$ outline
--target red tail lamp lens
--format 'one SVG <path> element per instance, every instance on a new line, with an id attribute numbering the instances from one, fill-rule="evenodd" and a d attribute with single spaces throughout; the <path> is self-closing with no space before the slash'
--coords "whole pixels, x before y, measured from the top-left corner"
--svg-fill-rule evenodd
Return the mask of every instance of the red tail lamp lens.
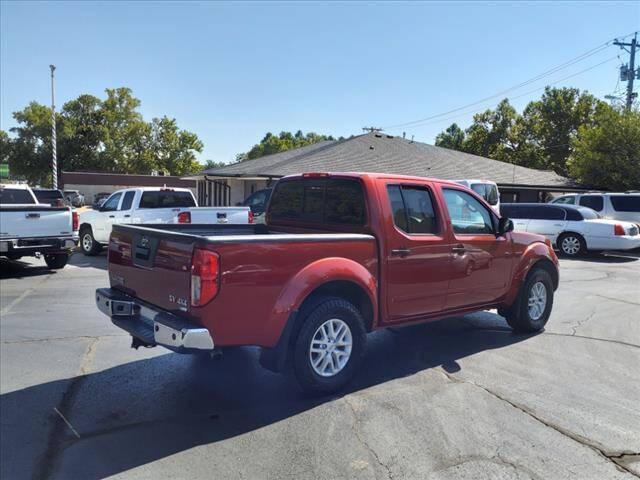
<path id="1" fill-rule="evenodd" d="M 219 256 L 217 253 L 202 249 L 196 248 L 193 253 L 192 262 L 191 285 L 191 305 L 196 307 L 205 305 L 209 302 L 217 295 L 219 288 Z"/>

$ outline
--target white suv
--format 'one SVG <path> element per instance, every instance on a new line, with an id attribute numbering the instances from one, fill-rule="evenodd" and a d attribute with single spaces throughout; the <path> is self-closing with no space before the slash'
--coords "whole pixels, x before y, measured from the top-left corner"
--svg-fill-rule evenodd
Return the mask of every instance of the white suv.
<path id="1" fill-rule="evenodd" d="M 554 199 L 549 203 L 558 204 L 563 204 L 584 206 L 592 209 L 599 213 L 601 217 L 610 219 L 633 222 L 640 225 L 640 192 L 612 193 L 595 193 L 574 194 L 564 195 Z"/>

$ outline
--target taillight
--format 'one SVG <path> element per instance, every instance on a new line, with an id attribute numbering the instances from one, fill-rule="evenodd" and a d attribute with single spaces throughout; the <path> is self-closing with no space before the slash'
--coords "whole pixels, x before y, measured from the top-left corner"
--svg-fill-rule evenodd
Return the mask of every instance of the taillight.
<path id="1" fill-rule="evenodd" d="M 205 305 L 209 302 L 217 295 L 219 288 L 219 254 L 203 249 L 195 248 L 192 256 L 191 287 L 191 305 L 196 307 Z"/>
<path id="2" fill-rule="evenodd" d="M 253 224 L 254 222 L 254 214 L 250 209 L 248 212 L 248 222 L 249 224 Z"/>
<path id="3" fill-rule="evenodd" d="M 615 224 L 614 227 L 614 235 L 618 236 L 622 235 L 626 235 L 626 233 L 623 226 L 619 224 Z"/>
<path id="4" fill-rule="evenodd" d="M 191 213 L 187 211 L 183 212 L 180 212 L 177 217 L 178 221 L 178 223 L 183 224 L 190 224 L 191 222 Z"/>
<path id="5" fill-rule="evenodd" d="M 79 216 L 77 211 L 72 211 L 72 231 L 77 231 L 79 227 Z"/>

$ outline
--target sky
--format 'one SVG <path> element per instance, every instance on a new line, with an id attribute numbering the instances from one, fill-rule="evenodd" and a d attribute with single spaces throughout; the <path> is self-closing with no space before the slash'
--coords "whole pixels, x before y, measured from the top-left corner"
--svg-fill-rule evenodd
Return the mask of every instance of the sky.
<path id="1" fill-rule="evenodd" d="M 179 127 L 196 133 L 205 145 L 199 160 L 232 161 L 237 153 L 247 151 L 269 131 L 310 131 L 338 136 L 360 135 L 364 126 L 384 127 L 389 134 L 414 136 L 416 140 L 433 143 L 436 135 L 454 121 L 466 128 L 474 113 L 492 107 L 507 96 L 520 112 L 528 101 L 539 98 L 545 85 L 578 87 L 601 98 L 625 87 L 618 80 L 618 68 L 630 57 L 621 48 L 604 43 L 640 29 L 640 2 L 313 2 L 47 2 L 1 1 L 0 6 L 0 129 L 8 130 L 16 125 L 11 114 L 33 101 L 50 104 L 50 64 L 56 64 L 56 101 L 57 107 L 85 92 L 104 98 L 104 89 L 128 86 L 142 103 L 140 110 L 146 120 L 165 115 L 176 118 Z M 510 89 L 588 52 L 592 53 L 573 64 L 519 88 Z M 387 128 L 454 111 L 423 123 Z M 505 91 L 503 95 L 475 104 L 480 100 Z"/>

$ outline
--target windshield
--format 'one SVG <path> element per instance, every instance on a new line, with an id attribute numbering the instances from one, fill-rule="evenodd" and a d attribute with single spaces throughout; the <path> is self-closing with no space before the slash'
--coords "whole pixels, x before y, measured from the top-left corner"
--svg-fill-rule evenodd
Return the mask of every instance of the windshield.
<path id="1" fill-rule="evenodd" d="M 39 202 L 43 202 L 45 203 L 54 200 L 59 199 L 63 199 L 62 191 L 56 190 L 33 190 L 34 194 Z"/>

